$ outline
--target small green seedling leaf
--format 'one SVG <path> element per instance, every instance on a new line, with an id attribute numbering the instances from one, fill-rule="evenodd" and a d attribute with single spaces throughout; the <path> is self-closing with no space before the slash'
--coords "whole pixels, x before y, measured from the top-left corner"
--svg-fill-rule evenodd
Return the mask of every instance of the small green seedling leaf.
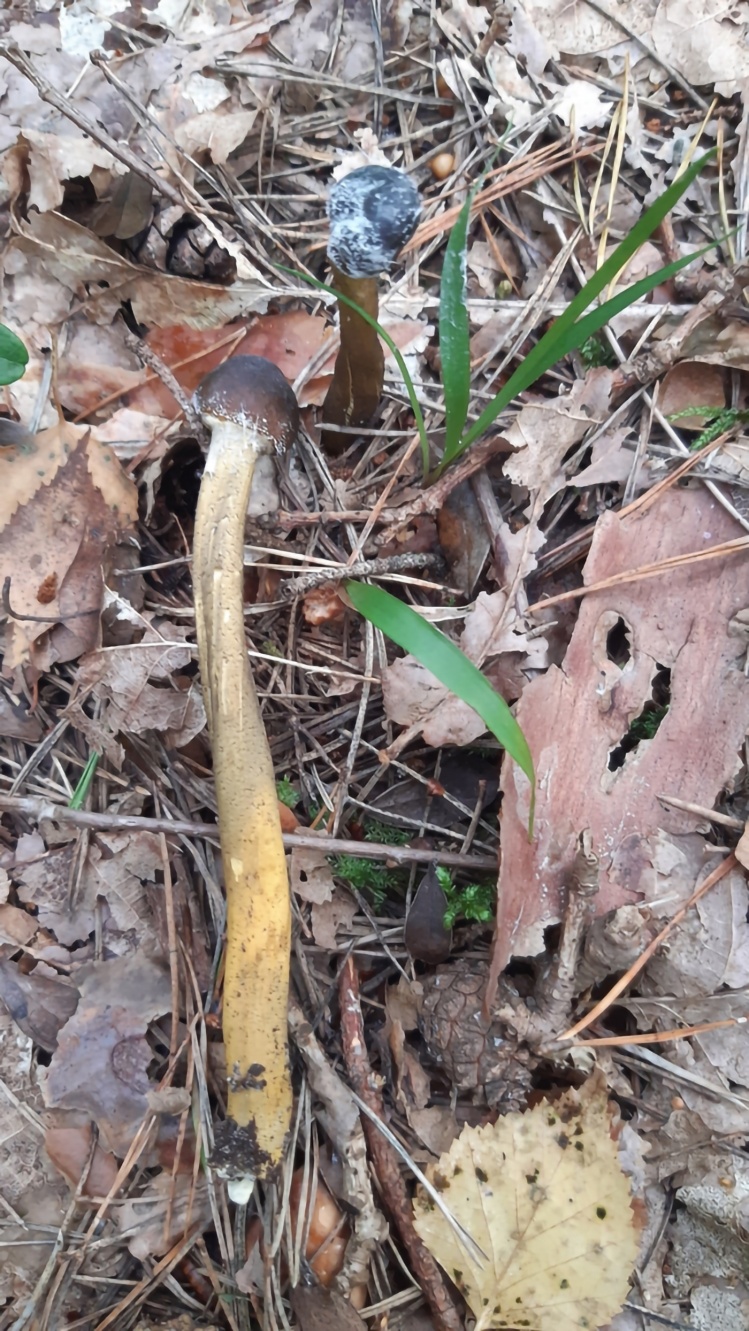
<path id="1" fill-rule="evenodd" d="M 28 362 L 28 351 L 20 339 L 9 329 L 5 325 L 0 325 L 0 385 L 6 385 L 14 382 L 22 377 Z"/>
<path id="2" fill-rule="evenodd" d="M 91 753 L 71 798 L 69 802 L 69 808 L 79 810 L 83 808 L 97 769 L 100 756 L 97 752 Z"/>
<path id="3" fill-rule="evenodd" d="M 417 659 L 447 688 L 476 711 L 491 732 L 529 779 L 531 786 L 531 801 L 528 834 L 532 835 L 535 795 L 535 776 L 532 758 L 525 736 L 505 701 L 457 645 L 408 606 L 380 588 L 349 580 L 345 584 L 346 591 L 355 608 L 394 642 Z"/>
<path id="4" fill-rule="evenodd" d="M 446 419 L 445 453 L 452 455 L 458 447 L 467 418 L 470 395 L 470 344 L 467 302 L 466 263 L 467 232 L 474 193 L 472 189 L 450 234 L 444 258 L 440 289 L 439 339 Z"/>

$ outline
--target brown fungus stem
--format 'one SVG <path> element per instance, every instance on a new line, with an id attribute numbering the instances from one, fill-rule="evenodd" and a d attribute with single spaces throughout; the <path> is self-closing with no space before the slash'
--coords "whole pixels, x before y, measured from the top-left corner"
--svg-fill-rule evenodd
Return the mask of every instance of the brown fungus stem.
<path id="1" fill-rule="evenodd" d="M 297 400 L 282 373 L 270 362 L 255 356 L 235 356 L 204 378 L 196 393 L 196 405 L 211 437 L 197 508 L 193 549 L 193 573 L 198 654 L 211 738 L 227 910 L 223 1016 L 228 1088 L 226 1121 L 217 1125 L 213 1164 L 228 1181 L 231 1197 L 246 1201 L 256 1178 L 271 1179 L 282 1162 L 292 1110 L 287 1027 L 291 917 L 289 890 L 272 760 L 247 655 L 243 608 L 243 557 L 245 518 L 255 462 L 259 454 L 280 451 L 295 437 L 299 419 Z"/>

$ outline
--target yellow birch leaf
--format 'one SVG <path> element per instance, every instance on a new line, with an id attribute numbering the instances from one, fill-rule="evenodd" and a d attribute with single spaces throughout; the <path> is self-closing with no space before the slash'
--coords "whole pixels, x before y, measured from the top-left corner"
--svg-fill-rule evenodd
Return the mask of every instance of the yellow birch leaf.
<path id="1" fill-rule="evenodd" d="M 597 1073 L 578 1090 L 571 1089 L 553 1103 L 543 1102 L 525 1114 L 507 1114 L 494 1124 L 478 1128 L 467 1127 L 435 1166 L 432 1181 L 448 1209 L 485 1256 L 460 1237 L 428 1195 L 419 1195 L 414 1204 L 415 1226 L 423 1242 L 460 1290 L 476 1319 L 476 1331 L 492 1328 L 514 1328 L 530 1331 L 591 1331 L 609 1322 L 625 1301 L 638 1249 L 637 1229 L 629 1182 L 619 1162 L 604 1079 Z"/>

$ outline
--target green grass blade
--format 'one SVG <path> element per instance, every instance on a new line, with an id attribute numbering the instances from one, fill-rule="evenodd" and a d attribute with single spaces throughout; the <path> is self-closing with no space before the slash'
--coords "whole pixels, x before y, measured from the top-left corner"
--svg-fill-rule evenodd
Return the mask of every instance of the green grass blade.
<path id="1" fill-rule="evenodd" d="M 22 341 L 9 329 L 5 325 L 0 325 L 0 385 L 6 385 L 14 382 L 22 377 L 29 359 L 27 350 Z"/>
<path id="2" fill-rule="evenodd" d="M 591 335 L 632 304 L 640 300 L 657 286 L 670 279 L 695 259 L 715 248 L 719 242 L 713 242 L 700 250 L 683 257 L 647 276 L 578 319 L 562 339 L 560 359 L 571 351 L 576 349 Z M 653 312 L 657 312 L 657 306 L 653 306 Z"/>
<path id="3" fill-rule="evenodd" d="M 429 444 L 424 420 L 414 385 L 401 352 L 393 340 L 378 321 L 374 319 L 355 302 L 326 284 L 300 271 L 281 264 L 276 264 L 279 270 L 327 294 L 335 294 L 337 299 L 355 311 L 368 324 L 375 329 L 390 351 L 402 375 L 420 439 L 423 469 L 425 477 L 429 468 Z"/>
<path id="4" fill-rule="evenodd" d="M 467 234 L 472 203 L 475 191 L 471 190 L 449 237 L 444 259 L 440 289 L 439 342 L 446 417 L 445 454 L 452 456 L 459 445 L 467 418 L 470 398 L 470 341 L 467 302 L 466 262 L 467 248 Z"/>
<path id="5" fill-rule="evenodd" d="M 345 584 L 346 592 L 355 608 L 400 647 L 411 654 L 434 675 L 442 684 L 476 711 L 490 731 L 527 776 L 531 784 L 531 802 L 528 835 L 532 835 L 535 800 L 535 775 L 532 757 L 525 737 L 506 702 L 456 644 L 404 603 L 378 587 L 348 580 Z"/>
<path id="6" fill-rule="evenodd" d="M 541 360 L 534 356 L 534 352 L 541 348 L 545 339 L 541 340 L 485 411 L 465 435 L 455 456 L 456 458 L 471 445 L 509 404 L 515 396 L 529 387 L 549 368 L 577 348 L 615 316 L 648 294 L 657 286 L 668 280 L 697 258 L 713 249 L 718 242 L 713 242 L 700 250 L 683 257 L 647 276 L 581 317 L 563 332 L 547 350 L 548 354 Z M 440 471 L 447 465 L 442 461 Z"/>
<path id="7" fill-rule="evenodd" d="M 711 150 L 696 162 L 666 190 L 643 215 L 622 242 L 573 299 L 568 307 L 539 341 L 459 443 L 451 457 L 446 452 L 434 476 L 439 474 L 489 428 L 517 394 L 527 388 L 571 349 L 580 343 L 576 340 L 569 344 L 566 339 L 573 326 L 588 327 L 581 341 L 593 331 L 580 317 L 661 223 L 715 151 Z M 640 297 L 635 294 L 643 286 L 639 282 L 612 299 L 622 302 L 615 312 L 612 308 L 613 302 L 606 302 L 601 309 L 609 308 L 608 318 Z M 645 290 L 650 291 L 674 265 L 670 265 L 651 277 L 656 280 Z M 677 262 L 683 266 L 697 256 L 690 255 Z"/>
<path id="8" fill-rule="evenodd" d="M 82 809 L 91 786 L 98 764 L 100 755 L 94 751 L 89 758 L 69 802 L 69 808 L 76 810 Z"/>

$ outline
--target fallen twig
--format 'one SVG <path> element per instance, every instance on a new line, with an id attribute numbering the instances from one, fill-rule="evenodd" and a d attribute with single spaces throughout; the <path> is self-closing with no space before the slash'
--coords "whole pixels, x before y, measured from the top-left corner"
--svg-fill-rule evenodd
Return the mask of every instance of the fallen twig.
<path id="1" fill-rule="evenodd" d="M 425 568 L 442 562 L 440 554 L 407 552 L 383 558 L 360 561 L 351 566 L 317 569 L 288 580 L 278 589 L 281 599 L 286 600 L 305 593 L 315 588 L 340 581 L 343 577 L 377 577 L 395 573 L 401 573 L 407 570 Z"/>
<path id="2" fill-rule="evenodd" d="M 25 814 L 41 821 L 45 819 L 67 823 L 75 827 L 99 830 L 125 830 L 160 832 L 204 838 L 219 843 L 219 825 L 188 820 L 102 813 L 72 809 L 65 805 L 59 805 L 40 797 L 18 796 L 0 794 L 0 810 Z M 283 833 L 285 847 L 316 848 L 327 854 L 345 854 L 361 858 L 388 859 L 398 863 L 431 863 L 437 858 L 441 864 L 467 871 L 486 870 L 497 871 L 498 857 L 490 855 L 467 855 L 452 851 L 435 851 L 434 847 L 416 848 L 373 842 L 334 838 L 311 832 Z"/>
<path id="3" fill-rule="evenodd" d="M 401 1174 L 396 1153 L 369 1119 L 364 1118 L 363 1128 L 385 1203 L 392 1216 L 413 1267 L 413 1272 L 422 1289 L 431 1311 L 436 1331 L 462 1331 L 462 1321 L 437 1264 L 417 1234 L 413 1224 L 411 1201 Z M 349 957 L 343 967 L 339 983 L 342 1045 L 347 1071 L 354 1090 L 365 1105 L 381 1120 L 386 1116 L 380 1088 L 368 1060 L 359 995 L 358 977 L 353 959 Z"/>
<path id="4" fill-rule="evenodd" d="M 352 1287 L 366 1285 L 373 1252 L 387 1237 L 387 1225 L 374 1200 L 366 1155 L 366 1146 L 359 1112 L 349 1089 L 333 1068 L 301 1008 L 292 1001 L 289 1010 L 289 1025 L 294 1041 L 305 1064 L 309 1085 L 319 1103 L 316 1115 L 335 1149 L 341 1162 L 343 1200 L 352 1208 L 352 1236 L 347 1246 L 344 1265 L 335 1283 L 340 1293 L 349 1294 Z"/>

